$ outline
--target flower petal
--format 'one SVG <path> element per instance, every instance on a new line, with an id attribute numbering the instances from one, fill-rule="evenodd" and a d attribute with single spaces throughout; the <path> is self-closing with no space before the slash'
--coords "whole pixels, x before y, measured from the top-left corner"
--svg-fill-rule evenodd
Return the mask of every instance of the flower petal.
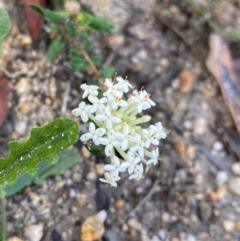
<path id="1" fill-rule="evenodd" d="M 106 132 L 106 129 L 104 128 L 99 128 L 95 131 L 95 135 L 101 137 L 99 136 L 103 136 Z"/>
<path id="2" fill-rule="evenodd" d="M 92 133 L 89 132 L 85 134 L 80 137 L 80 139 L 82 142 L 86 142 L 92 138 Z"/>
<path id="3" fill-rule="evenodd" d="M 88 117 L 87 113 L 84 111 L 82 111 L 81 114 L 81 118 L 83 122 L 87 122 L 89 118 Z"/>
<path id="4" fill-rule="evenodd" d="M 108 144 L 105 148 L 105 152 L 106 156 L 111 156 L 113 148 L 114 147 L 110 144 Z"/>

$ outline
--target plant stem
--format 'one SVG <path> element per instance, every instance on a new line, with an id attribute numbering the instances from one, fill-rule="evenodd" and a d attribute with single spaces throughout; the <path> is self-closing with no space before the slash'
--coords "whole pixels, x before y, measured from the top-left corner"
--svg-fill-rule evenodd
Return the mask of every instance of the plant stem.
<path id="1" fill-rule="evenodd" d="M 5 196 L 4 191 L 2 185 L 0 185 L 0 240 L 5 241 L 6 241 L 6 225 L 5 208 Z"/>
<path id="2" fill-rule="evenodd" d="M 80 43 L 75 40 L 75 39 L 68 36 L 65 25 L 61 25 L 60 28 L 60 29 L 62 33 L 63 38 L 65 39 L 68 44 L 74 47 L 79 51 L 82 56 L 88 63 L 90 67 L 97 79 L 99 83 L 100 87 L 104 92 L 105 88 L 103 80 L 101 77 L 101 75 L 97 68 L 92 61 L 88 54 L 81 45 Z"/>

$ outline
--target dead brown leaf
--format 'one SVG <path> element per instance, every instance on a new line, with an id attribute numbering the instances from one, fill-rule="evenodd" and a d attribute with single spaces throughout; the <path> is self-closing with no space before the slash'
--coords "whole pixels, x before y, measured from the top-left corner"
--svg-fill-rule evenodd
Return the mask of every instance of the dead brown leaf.
<path id="1" fill-rule="evenodd" d="M 239 136 L 240 134 L 240 78 L 236 74 L 233 67 L 233 63 L 231 55 L 227 45 L 220 35 L 215 34 L 211 34 L 209 41 L 210 47 L 210 51 L 206 63 L 207 67 L 212 74 L 216 79 L 220 87 L 222 94 L 234 120 Z"/>
<path id="2" fill-rule="evenodd" d="M 6 118 L 9 110 L 10 105 L 11 107 L 12 92 L 12 88 L 8 79 L 8 78 L 1 74 L 0 75 L 0 126 L 2 125 Z"/>
<path id="3" fill-rule="evenodd" d="M 39 5 L 43 7 L 47 6 L 46 5 L 46 0 L 22 0 L 22 3 L 25 14 L 26 21 L 29 33 L 34 43 L 37 40 L 40 34 L 42 23 L 42 16 L 31 9 L 28 5 L 30 3 Z"/>

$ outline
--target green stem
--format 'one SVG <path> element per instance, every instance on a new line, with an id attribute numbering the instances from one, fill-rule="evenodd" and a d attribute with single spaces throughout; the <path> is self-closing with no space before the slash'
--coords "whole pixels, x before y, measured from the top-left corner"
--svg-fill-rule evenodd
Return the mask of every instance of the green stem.
<path id="1" fill-rule="evenodd" d="M 115 147 L 116 149 L 123 158 L 125 160 L 127 160 L 127 156 L 125 152 L 119 147 Z"/>

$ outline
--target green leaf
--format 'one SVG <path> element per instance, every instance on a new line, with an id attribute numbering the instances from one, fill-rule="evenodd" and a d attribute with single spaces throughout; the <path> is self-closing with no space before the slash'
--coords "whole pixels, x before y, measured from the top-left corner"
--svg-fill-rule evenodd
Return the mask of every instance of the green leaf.
<path id="1" fill-rule="evenodd" d="M 86 145 L 86 147 L 93 155 L 97 156 L 101 156 L 105 155 L 104 149 L 105 151 L 105 146 L 101 145 L 96 145 L 91 141 L 90 143 L 89 141 Z"/>
<path id="2" fill-rule="evenodd" d="M 51 163 L 54 161 L 57 155 L 61 150 L 66 148 L 73 144 L 78 139 L 79 129 L 79 125 L 77 122 L 67 118 L 60 118 L 55 120 L 49 124 L 42 127 L 33 128 L 31 131 L 29 140 L 25 142 L 21 142 L 13 141 L 9 142 L 9 147 L 11 151 L 10 155 L 5 158 L 0 158 L 0 183 L 7 182 L 12 183 L 16 180 L 17 175 L 24 172 L 33 175 L 36 173 L 36 169 L 39 162 L 44 161 Z"/>
<path id="3" fill-rule="evenodd" d="M 98 68 L 101 62 L 101 56 L 99 55 L 95 55 L 94 57 L 93 55 L 92 61 L 94 64 L 94 66 L 95 64 Z"/>
<path id="4" fill-rule="evenodd" d="M 11 26 L 10 19 L 8 13 L 5 9 L 0 9 L 0 54 L 2 51 L 2 43 L 5 38 L 9 32 L 10 30 L 10 24 Z"/>
<path id="5" fill-rule="evenodd" d="M 29 4 L 30 7 L 35 11 L 41 15 L 44 16 L 52 22 L 56 23 L 60 23 L 66 20 L 69 16 L 70 15 L 69 12 L 65 11 L 51 11 L 47 9 L 45 9 L 38 5 L 34 4 Z"/>
<path id="6" fill-rule="evenodd" d="M 116 27 L 110 22 L 106 19 L 102 17 L 92 15 L 88 13 L 81 11 L 78 15 L 79 24 L 84 28 L 89 27 L 100 33 L 108 32 L 110 33 L 116 31 Z"/>
<path id="7" fill-rule="evenodd" d="M 34 177 L 29 175 L 25 173 L 21 173 L 17 178 L 14 184 L 10 184 L 5 187 L 4 186 L 4 190 L 6 194 L 7 195 L 12 195 L 20 191 L 25 187 L 31 183 L 33 181 Z M 39 166 L 41 163 L 43 162 L 39 163 Z"/>
<path id="8" fill-rule="evenodd" d="M 47 62 L 51 62 L 61 53 L 63 46 L 63 40 L 59 37 L 58 37 L 53 40 L 48 48 L 47 52 L 46 59 Z"/>
<path id="9" fill-rule="evenodd" d="M 61 152 L 58 157 L 56 163 L 52 164 L 46 163 L 48 162 L 40 162 L 38 165 L 37 169 L 37 173 L 33 176 L 31 176 L 25 173 L 21 173 L 17 178 L 15 183 L 7 185 L 4 189 L 5 193 L 9 196 L 14 194 L 20 191 L 28 185 L 33 182 L 37 184 L 41 184 L 45 178 L 46 179 L 49 176 L 58 174 L 62 174 L 66 169 L 73 165 L 77 163 L 79 163 L 80 158 L 81 158 L 79 154 L 77 153 L 72 149 L 66 149 Z"/>
<path id="10" fill-rule="evenodd" d="M 88 37 L 88 33 L 86 32 L 82 32 L 80 36 L 81 36 L 81 37 L 84 41 L 84 50 L 86 50 L 86 51 L 90 49 L 92 45 L 92 44 Z"/>
<path id="11" fill-rule="evenodd" d="M 79 20 L 79 24 L 82 28 L 86 28 L 92 21 L 93 17 L 93 15 L 91 15 L 85 12 L 79 12 L 79 14 L 77 16 L 78 22 Z"/>
<path id="12" fill-rule="evenodd" d="M 112 78 L 114 76 L 115 70 L 114 68 L 110 67 L 104 67 L 103 70 L 103 79 L 110 78 Z"/>
<path id="13" fill-rule="evenodd" d="M 72 57 L 70 61 L 71 68 L 75 70 L 80 71 L 84 69 L 88 66 L 88 62 L 84 59 L 79 57 Z"/>
<path id="14" fill-rule="evenodd" d="M 109 33 L 116 31 L 116 27 L 110 22 L 106 19 L 102 17 L 97 16 L 93 16 L 91 23 L 89 24 L 89 28 L 90 27 L 100 33 L 108 32 Z"/>
<path id="15" fill-rule="evenodd" d="M 41 172 L 35 177 L 34 182 L 38 184 L 41 184 L 44 180 L 46 178 L 50 176 L 64 173 L 64 171 L 75 164 L 79 163 L 81 156 L 76 152 L 72 149 L 68 149 L 61 152 L 56 163 L 47 167 L 46 169 Z"/>
<path id="16" fill-rule="evenodd" d="M 72 38 L 76 36 L 75 21 L 76 20 L 71 18 L 69 22 L 68 21 L 66 28 L 67 26 L 67 31 L 68 35 Z"/>

